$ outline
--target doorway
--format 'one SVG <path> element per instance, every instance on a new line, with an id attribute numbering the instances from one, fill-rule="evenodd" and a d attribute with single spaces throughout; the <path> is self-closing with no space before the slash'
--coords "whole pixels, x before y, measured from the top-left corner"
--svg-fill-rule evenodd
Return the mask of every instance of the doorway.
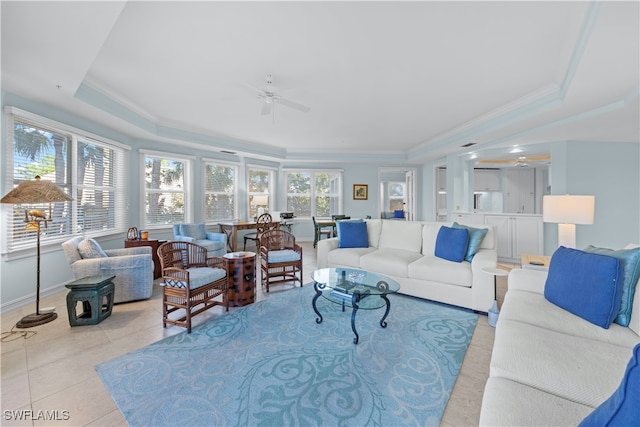
<path id="1" fill-rule="evenodd" d="M 397 217 L 396 211 L 403 211 L 403 217 L 407 220 L 415 220 L 416 216 L 415 199 L 416 201 L 416 176 L 417 172 L 415 168 L 379 168 L 378 174 L 379 178 L 379 199 L 378 203 L 380 211 L 380 218 Z"/>

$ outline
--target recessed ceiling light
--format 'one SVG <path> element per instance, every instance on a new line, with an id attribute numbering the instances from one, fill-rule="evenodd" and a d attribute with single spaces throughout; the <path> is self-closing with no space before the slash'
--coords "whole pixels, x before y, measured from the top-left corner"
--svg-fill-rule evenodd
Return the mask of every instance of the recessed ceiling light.
<path id="1" fill-rule="evenodd" d="M 518 145 L 514 145 L 512 149 L 509 153 L 519 153 L 524 151 L 518 146 Z"/>

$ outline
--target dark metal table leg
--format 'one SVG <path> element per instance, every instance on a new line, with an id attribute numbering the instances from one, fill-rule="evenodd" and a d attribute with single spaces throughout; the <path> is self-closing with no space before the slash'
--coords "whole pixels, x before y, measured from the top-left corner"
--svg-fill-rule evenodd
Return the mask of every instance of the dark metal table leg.
<path id="1" fill-rule="evenodd" d="M 312 302 L 312 306 L 314 310 L 318 317 L 317 319 L 316 317 L 316 323 L 319 324 L 323 321 L 323 317 L 322 316 L 318 310 L 316 304 L 317 299 L 322 295 L 322 289 L 326 286 L 323 284 L 321 284 L 317 282 L 314 282 L 314 290 L 316 291 L 316 295 L 313 297 Z"/>
<path id="2" fill-rule="evenodd" d="M 380 321 L 380 325 L 382 328 L 386 328 L 387 324 L 385 321 L 385 320 L 388 315 L 390 311 L 390 302 L 386 295 L 385 296 L 384 294 L 379 296 L 386 302 L 386 308 L 385 313 Z"/>
<path id="3" fill-rule="evenodd" d="M 360 294 L 354 293 L 352 297 L 352 307 L 353 307 L 351 319 L 351 324 L 352 330 L 355 336 L 354 341 L 353 339 L 354 344 L 358 344 L 359 340 L 359 335 L 357 332 L 355 325 L 355 320 L 356 314 L 358 310 L 358 303 L 360 298 Z"/>

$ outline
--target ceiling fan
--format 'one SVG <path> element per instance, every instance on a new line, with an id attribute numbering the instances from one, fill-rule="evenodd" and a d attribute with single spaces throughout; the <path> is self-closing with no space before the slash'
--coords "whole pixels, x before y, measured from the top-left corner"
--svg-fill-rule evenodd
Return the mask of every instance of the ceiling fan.
<path id="1" fill-rule="evenodd" d="M 258 93 L 257 98 L 262 100 L 263 102 L 261 113 L 263 115 L 274 113 L 275 105 L 279 104 L 305 113 L 310 111 L 310 107 L 301 104 L 284 98 L 277 93 L 277 89 L 273 83 L 273 76 L 268 74 L 265 78 L 266 86 L 262 89 L 253 87 Z"/>
<path id="2" fill-rule="evenodd" d="M 537 163 L 544 162 L 550 160 L 551 156 L 548 154 L 544 155 L 534 156 L 518 156 L 517 158 L 507 159 L 483 159 L 478 161 L 477 163 L 482 164 L 512 164 L 516 166 L 522 167 L 526 167 L 531 163 Z"/>

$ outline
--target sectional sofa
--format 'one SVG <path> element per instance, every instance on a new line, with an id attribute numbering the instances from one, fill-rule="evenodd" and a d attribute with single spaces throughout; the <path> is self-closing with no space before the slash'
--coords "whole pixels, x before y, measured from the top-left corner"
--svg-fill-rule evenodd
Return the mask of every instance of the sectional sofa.
<path id="1" fill-rule="evenodd" d="M 332 238 L 319 241 L 317 247 L 317 268 L 335 267 L 357 268 L 382 274 L 391 278 L 400 284 L 400 293 L 463 307 L 486 313 L 491 306 L 494 299 L 494 277 L 482 270 L 486 267 L 497 267 L 496 235 L 492 226 L 483 224 L 478 225 L 466 224 L 476 229 L 487 229 L 487 234 L 481 239 L 477 252 L 470 261 L 455 262 L 435 256 L 437 237 L 442 226 L 452 226 L 452 223 L 438 222 L 403 221 L 384 219 L 366 219 L 366 241 L 359 247 L 340 247 L 339 238 Z"/>
<path id="2" fill-rule="evenodd" d="M 481 409 L 480 426 L 575 426 L 585 420 L 585 425 L 638 425 L 640 421 L 640 386 L 637 360 L 640 340 L 640 292 L 636 291 L 632 300 L 630 320 L 626 327 L 616 323 L 600 326 L 587 319 L 551 302 L 548 286 L 553 285 L 547 279 L 555 274 L 554 267 L 556 253 L 552 256 L 550 272 L 520 269 L 511 270 L 508 279 L 508 288 L 497 324 L 490 368 L 490 376 L 486 384 Z M 594 274 L 589 274 L 577 283 L 581 294 L 591 292 Z M 636 253 L 636 279 L 631 284 L 638 288 L 637 275 L 640 264 Z M 573 269 L 574 274 L 579 274 L 584 267 Z M 575 293 L 568 298 L 581 297 Z M 578 311 L 584 308 L 576 305 Z"/>

